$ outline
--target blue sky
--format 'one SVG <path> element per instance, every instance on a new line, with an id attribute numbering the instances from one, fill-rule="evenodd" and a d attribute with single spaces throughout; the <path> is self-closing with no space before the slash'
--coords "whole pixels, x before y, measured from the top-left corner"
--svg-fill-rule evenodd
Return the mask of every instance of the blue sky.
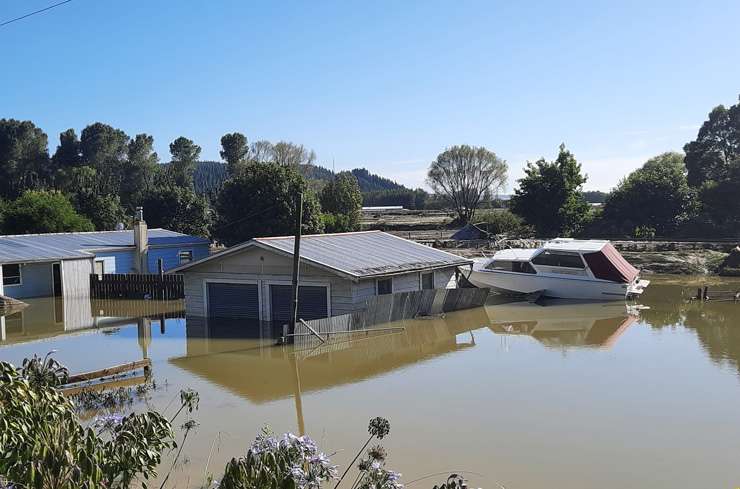
<path id="1" fill-rule="evenodd" d="M 447 146 L 463 143 L 486 146 L 510 163 L 509 189 L 515 186 L 526 160 L 554 158 L 562 141 L 574 152 L 590 179 L 585 188 L 606 190 L 649 157 L 668 150 L 680 150 L 693 136 L 713 105 L 736 103 L 740 89 L 739 37 L 740 3 L 736 1 L 565 2 L 374 2 L 114 1 L 74 0 L 68 4 L 1 28 L 0 116 L 32 120 L 49 134 L 52 152 L 60 131 L 102 120 L 131 134 L 152 133 L 161 159 L 168 160 L 168 142 L 183 134 L 203 146 L 203 159 L 217 159 L 221 134 L 242 131 L 249 139 L 290 140 L 315 149 L 320 163 L 342 169 L 362 166 L 412 186 L 422 185 L 428 164 Z M 53 0 L 1 0 L 0 22 L 51 4 Z"/>

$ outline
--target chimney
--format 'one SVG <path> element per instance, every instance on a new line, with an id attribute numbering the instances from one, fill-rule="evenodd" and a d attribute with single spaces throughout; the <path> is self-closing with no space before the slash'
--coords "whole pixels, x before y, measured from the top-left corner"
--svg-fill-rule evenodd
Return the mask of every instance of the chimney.
<path id="1" fill-rule="evenodd" d="M 143 207 L 137 207 L 133 227 L 134 233 L 135 255 L 134 265 L 136 273 L 144 274 L 148 274 L 148 236 L 147 225 L 143 217 Z"/>

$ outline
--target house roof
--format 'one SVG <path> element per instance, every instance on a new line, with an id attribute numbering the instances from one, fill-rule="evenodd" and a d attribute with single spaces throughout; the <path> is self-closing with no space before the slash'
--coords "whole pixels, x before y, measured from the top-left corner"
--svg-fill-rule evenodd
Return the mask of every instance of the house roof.
<path id="1" fill-rule="evenodd" d="M 94 255 L 94 251 L 105 249 L 118 249 L 125 250 L 134 247 L 134 234 L 132 230 L 114 231 L 12 235 L 0 236 L 0 263 L 20 263 L 37 262 L 81 258 L 88 258 Z M 149 229 L 148 234 L 149 247 L 162 247 L 182 245 L 198 245 L 211 243 L 206 239 L 183 234 L 164 229 Z"/>
<path id="2" fill-rule="evenodd" d="M 358 232 L 302 236 L 300 254 L 303 261 L 355 280 L 362 278 L 375 277 L 414 271 L 426 270 L 472 264 L 471 260 L 386 233 L 379 231 Z M 184 265 L 169 271 L 176 273 L 192 268 L 206 261 L 216 260 L 249 247 L 255 246 L 282 254 L 292 256 L 295 237 L 280 237 L 256 238 L 201 260 Z"/>

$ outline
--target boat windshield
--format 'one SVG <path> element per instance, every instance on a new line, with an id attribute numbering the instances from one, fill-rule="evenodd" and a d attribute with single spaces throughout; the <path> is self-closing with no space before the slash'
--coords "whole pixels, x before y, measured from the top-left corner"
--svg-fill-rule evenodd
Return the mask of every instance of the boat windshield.
<path id="1" fill-rule="evenodd" d="M 524 273 L 536 274 L 536 272 L 529 262 L 525 261 L 501 260 L 492 260 L 486 267 L 486 269 L 493 270 L 497 270 Z"/>
<path id="2" fill-rule="evenodd" d="M 581 269 L 586 268 L 580 254 L 548 250 L 544 250 L 531 260 L 536 265 Z"/>

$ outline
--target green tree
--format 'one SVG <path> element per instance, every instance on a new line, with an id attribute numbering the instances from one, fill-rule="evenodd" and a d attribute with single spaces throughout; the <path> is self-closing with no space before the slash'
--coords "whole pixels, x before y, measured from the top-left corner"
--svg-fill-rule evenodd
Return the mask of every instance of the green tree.
<path id="1" fill-rule="evenodd" d="M 74 129 L 70 128 L 60 134 L 59 137 L 60 142 L 52 158 L 52 166 L 56 171 L 64 170 L 80 166 L 82 162 L 80 142 Z"/>
<path id="2" fill-rule="evenodd" d="M 548 162 L 543 158 L 534 163 L 528 162 L 525 171 L 525 177 L 519 180 L 519 186 L 510 202 L 510 207 L 513 212 L 525 219 L 528 224 L 532 225 L 540 236 L 569 235 L 576 234 L 589 219 L 589 206 L 582 195 L 581 188 L 588 178 L 581 174 L 581 166 L 576 160 L 573 154 L 561 144 L 558 157 L 554 162 Z"/>
<path id="3" fill-rule="evenodd" d="M 115 195 L 100 195 L 95 192 L 88 189 L 83 189 L 72 195 L 72 202 L 77 212 L 88 218 L 93 224 L 96 230 L 102 231 L 109 230 L 115 230 L 118 223 L 126 223 L 127 217 L 119 197 Z"/>
<path id="4" fill-rule="evenodd" d="M 674 152 L 668 152 L 650 159 L 640 168 L 636 170 L 620 181 L 617 187 L 606 199 L 603 213 L 604 219 L 615 224 L 617 229 L 632 232 L 639 227 L 655 229 L 658 234 L 666 234 L 674 230 L 692 215 L 696 207 L 694 193 L 688 185 L 682 155 Z"/>
<path id="5" fill-rule="evenodd" d="M 719 181 L 726 177 L 730 164 L 740 157 L 740 103 L 727 108 L 721 105 L 714 108 L 709 114 L 708 119 L 703 124 L 698 133 L 696 140 L 688 143 L 684 146 L 685 155 L 685 163 L 688 173 L 687 177 L 689 185 L 700 188 L 707 181 Z"/>
<path id="6" fill-rule="evenodd" d="M 320 200 L 322 212 L 342 217 L 340 225 L 331 226 L 331 231 L 338 232 L 343 232 L 356 230 L 359 226 L 360 215 L 362 204 L 362 197 L 357 180 L 350 172 L 340 172 L 336 177 L 325 185 L 320 194 Z M 335 217 L 334 222 L 338 221 Z"/>
<path id="7" fill-rule="evenodd" d="M 229 174 L 233 176 L 237 174 L 246 165 L 249 152 L 249 146 L 246 136 L 237 132 L 226 134 L 221 138 L 222 149 L 219 156 L 227 163 Z"/>
<path id="8" fill-rule="evenodd" d="M 172 158 L 170 165 L 170 170 L 174 180 L 175 184 L 181 187 L 192 189 L 194 185 L 193 176 L 196 164 L 200 156 L 201 151 L 201 147 L 197 145 L 191 140 L 184 137 L 179 137 L 170 144 L 170 151 Z"/>
<path id="9" fill-rule="evenodd" d="M 0 119 L 0 197 L 11 199 L 15 198 L 28 189 L 38 188 L 49 176 L 48 136 L 30 121 L 21 121 L 13 119 Z"/>
<path id="10" fill-rule="evenodd" d="M 95 227 L 90 220 L 78 214 L 73 207 L 69 199 L 59 191 L 34 191 L 28 190 L 20 197 L 8 205 L 6 209 L 3 230 L 5 234 L 51 233 L 60 232 L 93 231 Z"/>
<path id="11" fill-rule="evenodd" d="M 703 210 L 717 226 L 733 234 L 737 235 L 740 231 L 740 157 L 728 164 L 726 176 L 718 181 L 711 181 L 705 182 L 700 191 L 700 199 L 703 205 Z"/>
<path id="12" fill-rule="evenodd" d="M 197 195 L 193 190 L 173 185 L 165 185 L 156 187 L 145 195 L 142 201 L 142 205 L 144 209 L 145 219 L 150 227 L 160 227 L 187 234 L 208 237 L 210 227 L 212 223 L 211 211 L 205 197 Z"/>
<path id="13" fill-rule="evenodd" d="M 145 134 L 138 134 L 128 142 L 127 159 L 123 166 L 125 175 L 121 185 L 120 194 L 121 201 L 128 211 L 133 212 L 140 204 L 139 202 L 143 195 L 149 191 L 153 184 L 154 176 L 159 168 L 159 158 L 153 147 L 154 141 L 152 136 Z"/>
<path id="14" fill-rule="evenodd" d="M 507 163 L 499 158 L 495 153 L 484 148 L 465 145 L 450 147 L 439 155 L 429 168 L 427 182 L 434 191 L 443 195 L 449 199 L 460 221 L 466 223 L 470 221 L 478 207 L 484 194 L 488 191 L 494 192 L 506 183 L 507 175 Z"/>
<path id="15" fill-rule="evenodd" d="M 214 236 L 222 243 L 229 246 L 257 237 L 268 236 L 291 235 L 295 229 L 295 204 L 298 194 L 304 193 L 302 229 L 304 233 L 316 233 L 324 230 L 320 218 L 320 206 L 314 194 L 308 190 L 307 182 L 294 167 L 272 163 L 250 165 L 239 175 L 225 183 L 218 197 L 216 206 L 217 220 L 214 226 Z"/>
<path id="16" fill-rule="evenodd" d="M 119 194 L 121 183 L 125 175 L 124 171 L 129 139 L 125 132 L 102 123 L 97 122 L 84 128 L 80 138 L 80 151 L 82 165 L 95 169 L 97 174 L 97 194 Z"/>

